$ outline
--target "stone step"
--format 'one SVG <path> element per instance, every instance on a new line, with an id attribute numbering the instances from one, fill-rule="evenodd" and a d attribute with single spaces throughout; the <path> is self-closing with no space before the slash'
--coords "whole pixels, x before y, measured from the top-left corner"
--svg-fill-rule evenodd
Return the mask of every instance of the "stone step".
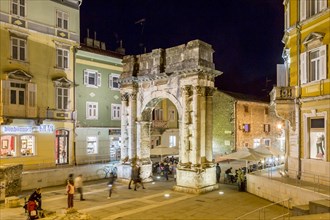
<path id="1" fill-rule="evenodd" d="M 326 213 L 330 213 L 330 200 L 328 199 L 323 199 L 325 200 L 321 200 L 311 201 L 309 202 L 310 214 Z"/>
<path id="2" fill-rule="evenodd" d="M 310 212 L 309 213 L 310 209 L 309 205 L 296 205 L 298 206 L 293 206 L 292 209 L 292 214 L 293 216 L 297 216 L 308 215 Z"/>

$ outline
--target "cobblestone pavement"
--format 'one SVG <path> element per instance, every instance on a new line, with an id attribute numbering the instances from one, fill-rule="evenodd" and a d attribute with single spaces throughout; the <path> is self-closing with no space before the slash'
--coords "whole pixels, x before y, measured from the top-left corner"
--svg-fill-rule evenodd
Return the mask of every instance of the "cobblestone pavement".
<path id="1" fill-rule="evenodd" d="M 118 182 L 111 198 L 107 200 L 108 190 L 105 180 L 96 181 L 85 183 L 84 192 L 85 201 L 79 201 L 79 195 L 75 195 L 74 207 L 78 212 L 70 214 L 66 214 L 67 210 L 65 190 L 64 186 L 44 188 L 42 193 L 43 201 L 43 208 L 46 212 L 53 212 L 57 214 L 47 216 L 44 220 L 55 219 L 91 219 L 95 220 L 118 219 L 194 219 L 233 219 L 258 208 L 271 204 L 271 202 L 246 192 L 238 192 L 236 185 L 220 184 L 219 190 L 200 195 L 196 195 L 177 192 L 171 190 L 174 184 L 173 179 L 169 181 L 161 180 L 145 184 L 146 189 L 139 188 L 137 191 L 127 189 L 127 184 Z M 2 203 L 0 206 L 0 220 L 18 220 L 27 218 L 22 207 L 14 208 L 8 208 Z M 283 207 L 275 205 L 265 209 L 266 220 L 282 214 L 286 211 Z M 258 212 L 254 215 L 250 215 L 248 219 L 258 219 L 259 214 Z M 23 194 L 27 195 L 31 192 L 24 192 Z M 23 197 L 20 204 L 24 203 Z"/>

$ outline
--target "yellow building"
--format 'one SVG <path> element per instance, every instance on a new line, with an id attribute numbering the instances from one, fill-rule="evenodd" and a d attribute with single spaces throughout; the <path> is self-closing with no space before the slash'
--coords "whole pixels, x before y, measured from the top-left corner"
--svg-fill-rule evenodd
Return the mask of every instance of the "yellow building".
<path id="1" fill-rule="evenodd" d="M 0 59 L 0 124 L 0 150 L 1 164 L 16 163 L 22 163 L 26 169 L 53 167 L 58 165 L 74 163 L 74 125 L 75 107 L 74 92 L 74 54 L 80 40 L 79 31 L 79 8 L 82 0 L 45 0 L 41 1 L 27 0 L 0 0 L 0 46 L 1 50 Z"/>
<path id="2" fill-rule="evenodd" d="M 330 89 L 329 68 L 330 58 L 329 54 L 330 32 L 330 0 L 284 0 L 285 16 L 285 25 L 283 41 L 284 45 L 283 56 L 285 62 L 282 74 L 278 76 L 278 83 L 272 92 L 272 104 L 274 104 L 278 115 L 286 120 L 286 146 L 287 166 L 290 176 L 300 178 L 309 181 L 318 181 L 322 183 L 330 184 L 330 150 L 329 145 L 330 129 Z"/>

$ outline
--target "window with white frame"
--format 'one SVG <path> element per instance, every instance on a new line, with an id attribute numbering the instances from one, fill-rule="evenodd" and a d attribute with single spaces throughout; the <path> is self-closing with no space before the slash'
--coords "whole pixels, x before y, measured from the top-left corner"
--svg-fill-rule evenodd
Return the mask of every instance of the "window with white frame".
<path id="1" fill-rule="evenodd" d="M 26 59 L 26 49 L 27 51 L 26 45 L 27 43 L 26 39 L 19 38 L 15 37 L 11 37 L 11 58 L 16 60 L 25 61 Z"/>
<path id="2" fill-rule="evenodd" d="M 62 110 L 67 110 L 69 107 L 69 88 L 57 87 L 56 90 L 57 109 Z"/>
<path id="3" fill-rule="evenodd" d="M 91 87 L 100 87 L 101 85 L 101 74 L 97 72 L 99 71 L 93 70 L 86 69 L 85 71 L 84 69 L 84 85 Z"/>
<path id="4" fill-rule="evenodd" d="M 69 50 L 61 48 L 57 48 L 56 50 L 57 56 L 57 67 L 60 68 L 67 69 L 69 66 Z"/>
<path id="5" fill-rule="evenodd" d="M 172 135 L 170 136 L 169 137 L 169 146 L 172 147 L 176 147 L 176 136 Z"/>
<path id="6" fill-rule="evenodd" d="M 67 30 L 68 28 L 68 21 L 69 19 L 68 14 L 62 11 L 56 11 L 57 25 L 58 28 Z"/>
<path id="7" fill-rule="evenodd" d="M 111 113 L 112 111 L 111 118 L 113 120 L 120 120 L 121 118 L 121 105 L 119 104 L 111 104 Z"/>
<path id="8" fill-rule="evenodd" d="M 109 77 L 109 88 L 110 88 L 114 90 L 119 90 L 120 88 L 119 78 L 119 74 L 110 74 Z"/>
<path id="9" fill-rule="evenodd" d="M 301 73 L 301 82 L 302 84 L 320 80 L 325 79 L 326 79 L 326 74 L 327 68 L 326 64 L 327 52 L 326 44 L 322 46 L 303 53 L 300 55 Z"/>
<path id="10" fill-rule="evenodd" d="M 98 119 L 98 103 L 96 102 L 86 102 L 86 119 L 91 119 L 93 120 Z"/>
<path id="11" fill-rule="evenodd" d="M 325 118 L 323 117 L 319 117 L 317 118 L 310 118 L 309 127 L 309 142 L 307 142 L 311 145 L 309 146 L 310 152 L 310 158 L 313 159 L 325 159 L 325 157 L 327 149 L 327 141 L 325 129 Z"/>
<path id="12" fill-rule="evenodd" d="M 12 14 L 23 17 L 25 17 L 26 0 L 12 0 L 11 5 L 11 10 Z"/>
<path id="13" fill-rule="evenodd" d="M 319 13 L 327 8 L 327 0 L 301 0 L 300 3 L 300 20 L 302 21 Z"/>
<path id="14" fill-rule="evenodd" d="M 271 145 L 271 140 L 269 139 L 264 139 L 264 145 L 270 147 Z"/>
<path id="15" fill-rule="evenodd" d="M 10 82 L 10 104 L 13 105 L 25 105 L 25 96 L 26 84 L 24 83 L 14 82 Z"/>
<path id="16" fill-rule="evenodd" d="M 98 144 L 97 137 L 95 136 L 87 136 L 86 138 L 87 148 L 86 146 L 87 154 L 97 154 L 98 152 Z"/>

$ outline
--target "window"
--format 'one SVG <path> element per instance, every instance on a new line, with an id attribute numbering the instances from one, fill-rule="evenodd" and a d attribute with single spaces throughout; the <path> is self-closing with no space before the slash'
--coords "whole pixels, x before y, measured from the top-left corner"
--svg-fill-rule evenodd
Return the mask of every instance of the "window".
<path id="1" fill-rule="evenodd" d="M 32 135 L 24 135 L 20 137 L 21 143 L 21 155 L 24 156 L 30 156 L 35 155 L 35 137 Z"/>
<path id="2" fill-rule="evenodd" d="M 305 52 L 300 55 L 301 63 L 301 82 L 302 84 L 320 80 L 325 79 L 326 79 L 326 73 L 327 69 L 326 62 L 326 54 L 327 52 L 326 45 L 321 46 L 310 51 Z"/>
<path id="3" fill-rule="evenodd" d="M 64 88 L 58 87 L 57 90 L 57 109 L 64 110 L 68 109 L 69 107 L 69 90 L 68 88 Z"/>
<path id="4" fill-rule="evenodd" d="M 270 124 L 264 124 L 264 132 L 269 133 L 270 131 Z"/>
<path id="5" fill-rule="evenodd" d="M 301 1 L 300 2 L 300 20 L 302 21 L 318 13 L 327 8 L 327 0 L 303 0 Z"/>
<path id="6" fill-rule="evenodd" d="M 11 156 L 15 156 L 17 155 L 16 144 L 16 140 L 15 136 L 9 135 L 3 135 L 5 136 L 1 136 L 0 147 L 0 156 L 3 157 Z"/>
<path id="7" fill-rule="evenodd" d="M 26 40 L 24 39 L 19 38 L 15 37 L 11 37 L 11 58 L 16 60 L 25 61 L 26 59 Z"/>
<path id="8" fill-rule="evenodd" d="M 258 148 L 256 147 L 260 146 L 260 139 L 254 139 L 253 142 L 253 148 Z"/>
<path id="9" fill-rule="evenodd" d="M 244 107 L 244 112 L 248 113 L 249 111 L 249 109 L 247 105 L 242 106 Z"/>
<path id="10" fill-rule="evenodd" d="M 98 103 L 96 102 L 87 102 L 86 105 L 86 119 L 98 119 Z"/>
<path id="11" fill-rule="evenodd" d="M 269 110 L 268 107 L 265 107 L 264 111 L 265 115 L 268 115 L 269 114 Z"/>
<path id="12" fill-rule="evenodd" d="M 97 137 L 95 136 L 90 136 L 86 138 L 87 148 L 86 146 L 87 152 L 87 154 L 97 154 L 98 152 L 98 148 Z"/>
<path id="13" fill-rule="evenodd" d="M 18 83 L 12 82 L 10 84 L 10 104 L 13 105 L 25 105 L 25 94 L 26 84 L 22 83 Z"/>
<path id="14" fill-rule="evenodd" d="M 271 145 L 271 140 L 269 139 L 264 139 L 264 145 L 270 147 Z"/>
<path id="15" fill-rule="evenodd" d="M 57 22 L 57 27 L 63 29 L 67 30 L 68 28 L 68 14 L 64 12 L 60 11 L 58 11 L 56 12 Z"/>
<path id="16" fill-rule="evenodd" d="M 170 137 L 169 135 L 169 147 L 176 147 L 176 136 L 171 135 Z"/>
<path id="17" fill-rule="evenodd" d="M 60 68 L 67 69 L 69 66 L 69 51 L 65 49 L 59 48 L 57 48 L 57 67 Z"/>
<path id="18" fill-rule="evenodd" d="M 112 108 L 111 113 L 112 111 L 111 118 L 113 120 L 120 120 L 121 118 L 121 105 L 119 104 L 111 104 L 111 110 Z"/>
<path id="19" fill-rule="evenodd" d="M 175 109 L 172 107 L 170 107 L 169 110 L 169 121 L 175 121 L 175 120 L 176 116 L 175 118 L 176 114 Z"/>
<path id="20" fill-rule="evenodd" d="M 120 89 L 119 76 L 118 74 L 110 74 L 109 77 L 109 88 L 110 88 L 114 90 L 118 90 Z"/>
<path id="21" fill-rule="evenodd" d="M 250 124 L 243 124 L 243 129 L 242 127 L 243 132 L 250 132 Z"/>
<path id="22" fill-rule="evenodd" d="M 97 87 L 101 86 L 101 74 L 99 73 L 95 70 L 84 70 L 84 85 L 88 86 Z"/>
<path id="23" fill-rule="evenodd" d="M 157 108 L 159 109 L 154 109 L 153 114 L 153 120 L 160 121 L 164 120 L 163 119 L 163 109 Z"/>
<path id="24" fill-rule="evenodd" d="M 324 159 L 327 147 L 326 146 L 325 123 L 325 119 L 323 118 L 311 118 L 310 121 L 310 129 L 309 133 L 310 143 L 309 149 L 310 147 L 310 158 L 315 159 Z"/>
<path id="25" fill-rule="evenodd" d="M 12 0 L 11 9 L 12 14 L 23 17 L 25 17 L 25 9 L 26 5 L 25 0 Z"/>

